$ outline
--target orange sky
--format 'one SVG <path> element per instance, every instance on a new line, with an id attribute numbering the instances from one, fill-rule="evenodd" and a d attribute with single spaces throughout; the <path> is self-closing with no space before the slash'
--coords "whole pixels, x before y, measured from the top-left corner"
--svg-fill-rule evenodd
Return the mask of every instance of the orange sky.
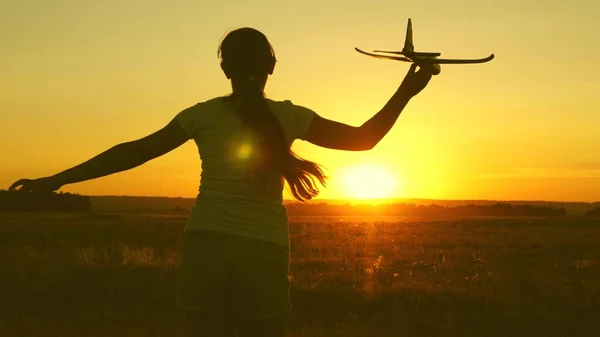
<path id="1" fill-rule="evenodd" d="M 326 150 L 299 141 L 293 146 L 302 156 L 325 165 L 332 178 L 320 197 L 337 199 L 361 194 L 347 182 L 362 176 L 365 195 L 457 199 L 499 199 L 600 200 L 600 73 L 600 25 L 597 20 L 600 4 L 595 1 L 516 1 L 375 1 L 367 0 L 278 2 L 269 0 L 204 2 L 187 0 L 159 1 L 108 0 L 104 2 L 8 0 L 0 4 L 0 74 L 0 156 L 0 188 L 6 188 L 19 177 L 33 178 L 54 174 L 88 159 L 118 143 L 143 137 L 166 124 L 177 112 L 202 100 L 229 93 L 229 84 L 219 69 L 215 51 L 221 38 L 230 30 L 247 25 L 263 31 L 273 43 L 279 62 L 266 90 L 272 99 L 290 99 L 327 117 L 358 126 L 379 110 L 395 90 L 409 67 L 406 63 L 377 60 L 356 53 L 352 48 L 375 49 L 402 48 L 407 18 L 413 19 L 415 49 L 439 51 L 448 57 L 481 57 L 495 52 L 496 59 L 485 65 L 445 66 L 428 88 L 412 101 L 388 136 L 373 151 L 356 153 Z M 195 197 L 201 165 L 193 141 L 179 149 L 136 169 L 93 181 L 66 186 L 62 190 L 86 194 L 153 195 Z M 393 180 L 369 180 L 387 174 Z"/>

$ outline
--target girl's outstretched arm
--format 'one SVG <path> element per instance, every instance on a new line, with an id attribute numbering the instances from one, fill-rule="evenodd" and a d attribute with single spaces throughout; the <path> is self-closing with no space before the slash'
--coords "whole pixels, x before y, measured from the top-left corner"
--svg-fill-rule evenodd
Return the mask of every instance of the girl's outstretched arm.
<path id="1" fill-rule="evenodd" d="M 404 80 L 395 93 L 381 110 L 371 118 L 360 126 L 356 127 L 342 123 L 326 119 L 317 115 L 314 116 L 307 133 L 303 139 L 309 142 L 322 147 L 333 149 L 352 151 L 363 151 L 372 149 L 390 130 L 405 107 L 412 98 L 425 88 L 432 76 L 431 71 L 426 68 L 420 68 L 418 72 L 415 65 L 412 65 Z"/>
<path id="2" fill-rule="evenodd" d="M 54 191 L 64 185 L 94 179 L 134 168 L 148 161 L 163 155 L 185 143 L 189 137 L 174 118 L 170 123 L 161 129 L 143 138 L 137 140 L 119 144 L 83 163 L 52 176 L 36 179 L 21 179 L 10 186 L 9 191 L 21 186 L 21 190 L 42 191 Z"/>

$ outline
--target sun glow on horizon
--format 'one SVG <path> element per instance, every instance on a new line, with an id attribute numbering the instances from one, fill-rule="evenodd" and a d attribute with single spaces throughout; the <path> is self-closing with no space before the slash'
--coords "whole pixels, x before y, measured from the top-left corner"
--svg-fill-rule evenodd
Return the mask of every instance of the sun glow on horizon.
<path id="1" fill-rule="evenodd" d="M 361 165 L 359 166 L 354 166 L 344 169 L 342 174 L 343 178 L 345 193 L 347 198 L 363 200 L 370 199 L 380 199 L 396 197 L 402 193 L 402 182 L 397 176 L 393 175 L 388 171 L 377 165 Z"/>

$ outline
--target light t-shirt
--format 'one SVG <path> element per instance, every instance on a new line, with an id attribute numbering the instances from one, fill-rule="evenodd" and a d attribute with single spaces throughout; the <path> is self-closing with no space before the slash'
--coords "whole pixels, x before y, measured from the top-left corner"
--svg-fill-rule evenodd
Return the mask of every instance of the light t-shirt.
<path id="1" fill-rule="evenodd" d="M 197 145 L 202 165 L 201 181 L 196 203 L 184 230 L 207 230 L 267 241 L 288 247 L 289 243 L 288 219 L 282 196 L 284 185 L 282 176 L 274 171 L 258 178 L 254 173 L 252 159 L 256 149 L 253 145 L 252 131 L 243 125 L 236 111 L 237 106 L 225 105 L 225 97 L 217 97 L 183 110 L 175 118 L 187 134 Z M 275 101 L 267 98 L 267 103 L 271 111 L 281 125 L 287 144 L 291 146 L 294 140 L 303 138 L 306 134 L 315 113 L 310 109 L 294 104 L 290 101 Z"/>

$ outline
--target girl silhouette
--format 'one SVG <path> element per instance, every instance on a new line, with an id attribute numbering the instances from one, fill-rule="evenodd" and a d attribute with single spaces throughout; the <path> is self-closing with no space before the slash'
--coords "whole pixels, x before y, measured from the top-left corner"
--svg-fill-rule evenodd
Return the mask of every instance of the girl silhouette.
<path id="1" fill-rule="evenodd" d="M 288 221 L 282 195 L 285 181 L 294 197 L 301 201 L 309 200 L 319 193 L 318 183 L 325 186 L 326 177 L 318 164 L 301 158 L 289 149 L 294 140 L 300 139 L 325 148 L 352 151 L 370 150 L 387 134 L 410 99 L 426 87 L 432 75 L 430 70 L 413 65 L 397 90 L 384 107 L 361 126 L 356 127 L 323 118 L 311 110 L 288 101 L 276 101 L 266 98 L 263 91 L 268 78 L 273 72 L 276 61 L 273 49 L 264 34 L 252 28 L 241 28 L 231 32 L 223 39 L 218 52 L 224 74 L 231 81 L 232 95 L 217 97 L 195 105 L 178 113 L 168 125 L 144 138 L 119 144 L 81 164 L 52 176 L 35 179 L 20 179 L 9 188 L 30 191 L 55 191 L 65 185 L 97 178 L 131 169 L 171 151 L 191 139 L 196 142 L 202 161 L 201 183 L 195 206 L 186 225 L 178 285 L 177 303 L 186 312 L 193 336 L 252 336 L 269 337 L 284 336 L 286 315 L 291 308 L 288 289 L 289 246 Z"/>

